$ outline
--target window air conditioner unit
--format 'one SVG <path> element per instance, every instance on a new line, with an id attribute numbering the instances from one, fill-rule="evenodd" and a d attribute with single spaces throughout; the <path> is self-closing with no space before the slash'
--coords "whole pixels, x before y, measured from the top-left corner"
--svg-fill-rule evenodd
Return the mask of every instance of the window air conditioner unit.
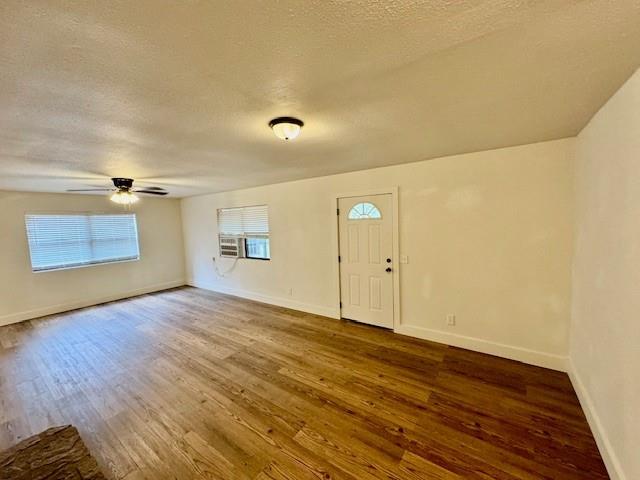
<path id="1" fill-rule="evenodd" d="M 244 238 L 240 237 L 219 235 L 219 248 L 221 257 L 238 258 L 244 257 Z"/>

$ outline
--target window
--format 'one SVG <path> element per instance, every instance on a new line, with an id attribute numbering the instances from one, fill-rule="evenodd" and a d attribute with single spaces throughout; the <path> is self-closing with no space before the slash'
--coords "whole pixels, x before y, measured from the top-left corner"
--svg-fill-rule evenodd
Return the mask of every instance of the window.
<path id="1" fill-rule="evenodd" d="M 270 259 L 269 242 L 269 238 L 245 238 L 245 250 L 246 258 L 265 259 Z"/>
<path id="2" fill-rule="evenodd" d="M 365 202 L 363 203 L 359 203 L 353 206 L 350 210 L 348 215 L 348 219 L 352 220 L 365 219 L 381 219 L 381 214 L 378 208 L 372 203 Z"/>
<path id="3" fill-rule="evenodd" d="M 230 237 L 240 239 L 243 245 L 243 249 L 227 256 L 245 257 L 245 258 L 269 260 L 270 256 L 268 209 L 266 205 L 259 206 L 253 206 L 234 208 L 226 208 L 218 210 L 218 227 L 221 244 L 222 246 L 223 238 L 226 244 Z"/>
<path id="4" fill-rule="evenodd" d="M 25 216 L 27 234 L 30 252 L 32 269 L 35 272 L 139 259 L 139 248 L 135 214 L 41 214 Z"/>

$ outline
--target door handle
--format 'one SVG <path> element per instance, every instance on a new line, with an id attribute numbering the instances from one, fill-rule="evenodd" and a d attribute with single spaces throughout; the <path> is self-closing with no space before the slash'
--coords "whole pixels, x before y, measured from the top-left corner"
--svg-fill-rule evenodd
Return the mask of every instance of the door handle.
<path id="1" fill-rule="evenodd" d="M 392 272 L 392 268 L 390 267 L 388 267 L 384 270 L 389 273 Z"/>

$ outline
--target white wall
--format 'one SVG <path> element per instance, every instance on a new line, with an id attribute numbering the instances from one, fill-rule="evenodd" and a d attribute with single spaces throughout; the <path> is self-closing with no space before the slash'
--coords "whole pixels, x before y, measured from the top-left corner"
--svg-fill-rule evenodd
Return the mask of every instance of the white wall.
<path id="1" fill-rule="evenodd" d="M 12 192 L 0 191 L 0 326 L 5 324 L 159 289 L 180 285 L 184 283 L 184 260 L 180 206 L 179 200 L 144 198 L 131 210 L 137 214 L 141 257 L 139 261 L 118 263 L 65 270 L 35 273 L 31 271 L 29 252 L 25 231 L 24 214 L 35 212 L 121 212 L 123 208 L 109 202 L 106 196 Z"/>
<path id="2" fill-rule="evenodd" d="M 572 377 L 612 478 L 640 479 L 640 167 L 640 71 L 636 73 L 597 114 L 578 136 L 576 168 L 576 215 L 575 256 L 573 268 L 573 300 L 570 350 Z"/>
<path id="3" fill-rule="evenodd" d="M 401 266 L 401 332 L 564 370 L 568 341 L 572 244 L 572 186 L 574 138 L 450 157 L 415 163 L 184 199 L 182 206 L 188 282 L 193 285 L 332 316 L 338 315 L 335 199 L 338 194 L 369 191 L 391 186 L 399 186 L 401 254 L 409 255 L 409 263 Z M 241 260 L 226 279 L 215 274 L 211 257 L 217 255 L 216 209 L 265 203 L 269 205 L 272 243 L 272 261 Z M 457 314 L 457 326 L 447 328 L 445 320 L 447 313 Z M 232 261 L 221 258 L 219 268 L 223 271 Z"/>

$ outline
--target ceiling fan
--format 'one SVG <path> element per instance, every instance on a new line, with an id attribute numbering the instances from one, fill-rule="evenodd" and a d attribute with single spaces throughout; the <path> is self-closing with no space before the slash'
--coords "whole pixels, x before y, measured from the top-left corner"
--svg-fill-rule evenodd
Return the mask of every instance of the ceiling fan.
<path id="1" fill-rule="evenodd" d="M 129 205 L 137 202 L 139 198 L 133 193 L 139 193 L 155 195 L 166 195 L 169 193 L 160 187 L 148 187 L 140 189 L 132 189 L 134 180 L 130 178 L 111 178 L 115 188 L 103 188 L 81 189 L 68 189 L 67 192 L 81 192 L 104 191 L 108 191 L 115 192 L 111 195 L 110 200 L 119 204 Z"/>

